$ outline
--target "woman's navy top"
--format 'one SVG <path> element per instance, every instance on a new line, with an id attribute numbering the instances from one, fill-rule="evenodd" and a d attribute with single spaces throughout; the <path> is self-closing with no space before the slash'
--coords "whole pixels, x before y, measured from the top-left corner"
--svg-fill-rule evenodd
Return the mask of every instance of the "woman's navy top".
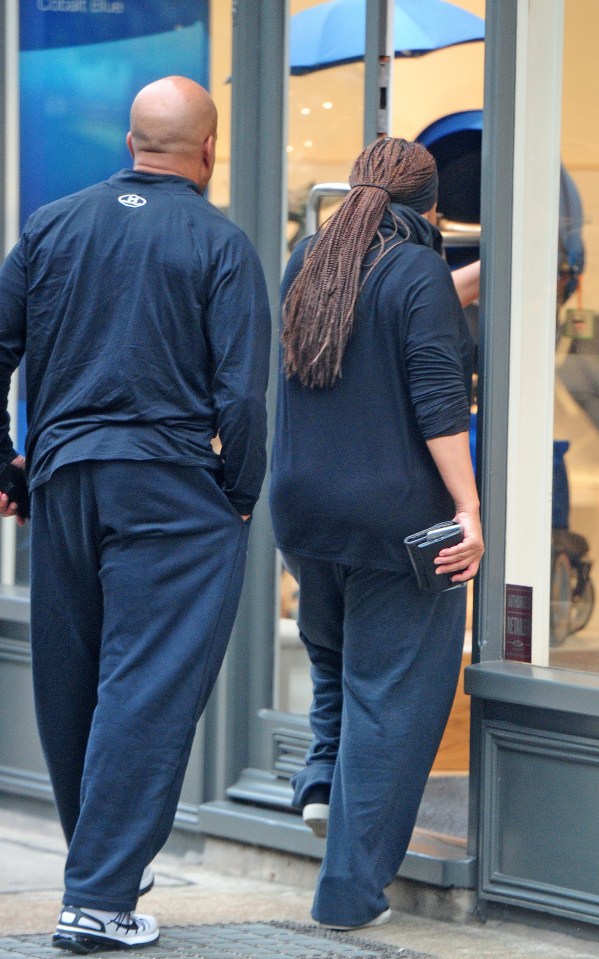
<path id="1" fill-rule="evenodd" d="M 342 377 L 330 388 L 304 388 L 295 375 L 288 379 L 280 371 L 270 497 L 276 544 L 282 551 L 358 566 L 407 571 L 411 567 L 403 540 L 407 535 L 454 516 L 455 508 L 426 445 L 426 439 L 468 431 L 473 344 L 448 266 L 434 248 L 439 246 L 439 232 L 411 210 L 394 204 L 393 208 L 411 228 L 409 241 L 393 246 L 388 215 L 381 225 L 390 249 L 365 281 L 358 299 L 353 329 L 343 358 Z M 306 240 L 292 254 L 282 283 L 282 300 L 303 263 Z"/>

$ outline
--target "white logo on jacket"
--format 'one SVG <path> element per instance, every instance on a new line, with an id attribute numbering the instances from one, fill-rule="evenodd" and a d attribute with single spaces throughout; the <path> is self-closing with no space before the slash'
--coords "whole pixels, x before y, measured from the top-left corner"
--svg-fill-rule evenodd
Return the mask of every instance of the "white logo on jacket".
<path id="1" fill-rule="evenodd" d="M 123 205 L 130 208 L 137 208 L 141 207 L 146 204 L 147 200 L 144 198 L 136 194 L 125 194 L 118 197 L 118 201 Z"/>

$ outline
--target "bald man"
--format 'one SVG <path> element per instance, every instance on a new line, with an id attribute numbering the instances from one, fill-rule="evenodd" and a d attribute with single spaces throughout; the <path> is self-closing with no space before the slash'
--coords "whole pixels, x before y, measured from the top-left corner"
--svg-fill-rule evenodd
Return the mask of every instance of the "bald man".
<path id="1" fill-rule="evenodd" d="M 138 896 L 153 884 L 149 865 L 171 831 L 196 725 L 220 668 L 237 609 L 243 575 L 250 519 L 265 473 L 266 393 L 271 324 L 262 270 L 247 237 L 202 197 L 214 166 L 217 118 L 213 101 L 201 86 L 184 77 L 167 77 L 145 87 L 133 101 L 128 141 L 134 168 L 36 211 L 0 272 L 0 459 L 22 466 L 10 439 L 6 408 L 10 377 L 26 352 L 28 421 L 26 460 L 31 503 L 31 635 L 36 709 L 41 739 L 69 851 L 65 871 L 65 894 L 53 944 L 80 954 L 105 948 L 144 946 L 156 941 L 159 931 L 155 918 L 134 912 Z M 24 522 L 15 499 L 0 495 L 0 513 Z M 211 442 L 218 432 L 222 450 L 217 456 Z"/>

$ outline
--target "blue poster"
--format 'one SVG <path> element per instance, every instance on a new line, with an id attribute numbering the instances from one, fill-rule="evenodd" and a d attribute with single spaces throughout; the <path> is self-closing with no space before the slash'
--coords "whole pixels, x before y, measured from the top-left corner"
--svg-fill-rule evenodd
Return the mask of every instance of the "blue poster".
<path id="1" fill-rule="evenodd" d="M 39 205 L 88 186 L 131 164 L 124 138 L 129 128 L 129 108 L 134 95 L 146 84 L 165 75 L 181 74 L 209 86 L 208 0 L 20 0 L 20 134 L 21 224 Z"/>
<path id="2" fill-rule="evenodd" d="M 144 85 L 166 75 L 185 75 L 209 87 L 209 0 L 20 0 L 20 225 L 40 206 L 99 181 L 132 164 L 125 140 L 129 127 L 129 110 L 133 97 Z M 24 370 L 20 371 L 18 448 L 22 451 L 25 432 Z"/>

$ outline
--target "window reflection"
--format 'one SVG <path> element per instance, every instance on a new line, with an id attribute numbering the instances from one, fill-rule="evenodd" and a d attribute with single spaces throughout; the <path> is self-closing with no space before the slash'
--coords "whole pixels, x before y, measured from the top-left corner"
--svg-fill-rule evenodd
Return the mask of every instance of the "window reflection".
<path id="1" fill-rule="evenodd" d="M 599 672 L 599 615 L 595 602 L 596 558 L 599 552 L 599 376 L 599 330 L 596 311 L 582 304 L 587 297 L 580 282 L 573 295 L 558 307 L 558 332 L 555 397 L 550 626 L 550 664 Z M 593 267 L 588 250 L 585 278 Z"/>
<path id="2" fill-rule="evenodd" d="M 550 665 L 599 673 L 599 609 L 594 599 L 599 571 L 599 238 L 595 224 L 599 222 L 599 128 L 591 113 L 580 106 L 587 101 L 596 82 L 581 65 L 591 50 L 589 35 L 599 23 L 599 14 L 592 0 L 566 0 L 565 13 L 563 118 L 557 289 L 557 330 L 554 424 L 554 454 L 550 607 Z"/>
<path id="3" fill-rule="evenodd" d="M 297 582 L 284 567 L 281 572 L 280 585 L 279 657 L 280 664 L 277 707 L 283 711 L 307 715 L 310 708 L 312 696 L 312 687 L 309 669 L 309 661 L 303 645 L 300 640 L 297 621 L 299 598 L 299 588 Z"/>
<path id="4" fill-rule="evenodd" d="M 363 63 L 354 63 L 303 76 L 291 76 L 289 80 L 287 166 L 288 187 L 287 254 L 306 236 L 306 211 L 310 190 L 316 183 L 346 181 L 351 164 L 362 148 L 364 69 Z M 309 660 L 299 638 L 297 623 L 298 587 L 289 573 L 282 568 L 279 583 L 280 614 L 276 653 L 277 665 L 276 695 L 274 705 L 279 710 L 306 715 L 309 711 L 312 695 Z M 290 16 L 312 5 L 309 0 L 290 0 Z M 320 222 L 330 216 L 338 199 L 322 205 Z"/>
<path id="5" fill-rule="evenodd" d="M 364 68 L 363 62 L 331 68 L 324 73 L 319 72 L 303 76 L 291 76 L 289 82 L 289 126 L 287 152 L 288 190 L 288 253 L 306 234 L 306 206 L 311 188 L 319 182 L 346 181 L 351 164 L 362 148 Z M 292 3 L 291 12 L 297 12 L 305 4 Z"/>

